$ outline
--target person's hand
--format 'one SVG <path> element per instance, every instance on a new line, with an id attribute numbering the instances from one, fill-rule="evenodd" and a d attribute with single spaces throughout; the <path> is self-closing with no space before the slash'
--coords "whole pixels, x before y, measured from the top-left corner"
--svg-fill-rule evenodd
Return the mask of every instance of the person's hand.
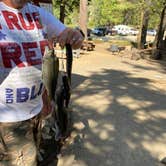
<path id="1" fill-rule="evenodd" d="M 71 45 L 73 49 L 77 49 L 81 47 L 82 43 L 83 43 L 84 37 L 79 30 L 74 29 L 70 28 L 66 28 L 58 37 L 58 41 L 61 47 L 63 47 L 66 45 L 64 44 L 69 44 Z"/>

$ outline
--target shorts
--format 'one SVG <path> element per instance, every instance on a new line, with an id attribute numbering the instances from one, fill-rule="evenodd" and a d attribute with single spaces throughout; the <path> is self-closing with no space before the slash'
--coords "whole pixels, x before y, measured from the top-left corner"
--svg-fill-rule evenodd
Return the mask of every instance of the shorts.
<path id="1" fill-rule="evenodd" d="M 40 142 L 41 135 L 40 128 L 40 114 L 29 120 L 19 122 L 5 123 L 0 123 L 0 166 L 36 166 L 37 164 L 37 155 Z"/>

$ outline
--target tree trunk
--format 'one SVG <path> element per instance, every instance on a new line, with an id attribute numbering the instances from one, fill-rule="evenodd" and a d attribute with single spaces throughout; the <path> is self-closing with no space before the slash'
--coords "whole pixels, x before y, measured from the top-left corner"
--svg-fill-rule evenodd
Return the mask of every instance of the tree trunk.
<path id="1" fill-rule="evenodd" d="M 60 20 L 63 24 L 64 23 L 65 15 L 65 0 L 61 0 L 60 7 Z"/>
<path id="2" fill-rule="evenodd" d="M 88 3 L 87 5 L 87 0 L 80 0 L 80 6 L 79 21 L 79 25 L 85 36 L 85 40 L 87 40 L 87 26 L 88 18 L 87 20 L 88 16 L 87 18 L 88 11 L 87 7 Z"/>
<path id="3" fill-rule="evenodd" d="M 144 49 L 145 48 L 146 38 L 147 31 L 149 18 L 149 10 L 143 10 L 141 14 L 141 24 L 140 31 L 138 37 L 138 49 Z"/>
<path id="4" fill-rule="evenodd" d="M 160 23 L 158 28 L 158 32 L 155 38 L 155 39 L 153 47 L 155 48 L 159 48 L 163 45 L 161 43 L 163 42 L 164 34 L 164 33 L 166 29 L 166 5 L 165 5 L 162 11 L 160 19 Z"/>
<path id="5" fill-rule="evenodd" d="M 165 5 L 161 13 L 160 22 L 158 29 L 157 34 L 155 38 L 153 46 L 154 50 L 152 54 L 152 58 L 155 59 L 161 59 L 163 55 L 163 52 L 166 52 L 166 37 L 164 37 L 164 35 L 166 28 L 166 5 Z"/>

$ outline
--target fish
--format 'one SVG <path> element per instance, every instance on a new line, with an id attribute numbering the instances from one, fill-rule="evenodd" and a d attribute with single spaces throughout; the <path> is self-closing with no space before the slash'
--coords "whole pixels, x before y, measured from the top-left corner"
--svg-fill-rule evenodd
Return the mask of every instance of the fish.
<path id="1" fill-rule="evenodd" d="M 61 86 L 57 91 L 56 96 L 57 96 L 56 100 L 57 108 L 58 122 L 57 122 L 59 126 L 61 133 L 61 135 L 62 137 L 66 135 L 65 134 L 67 130 L 68 118 L 67 111 L 65 105 L 65 99 L 64 92 L 64 88 Z"/>
<path id="2" fill-rule="evenodd" d="M 68 123 L 68 116 L 67 107 L 68 109 L 71 93 L 71 75 L 72 63 L 72 59 L 71 48 L 70 47 L 67 49 L 70 56 L 67 56 L 67 64 L 66 69 L 67 67 L 67 71 L 62 77 L 62 82 L 61 86 L 57 88 L 58 77 L 59 71 L 59 60 L 57 56 L 55 54 L 53 49 L 50 49 L 46 46 L 43 58 L 42 67 L 42 75 L 43 83 L 47 92 L 48 97 L 53 110 L 51 116 L 54 117 L 55 121 L 55 126 L 54 126 L 56 131 L 55 138 L 57 140 L 66 136 Z"/>
<path id="3" fill-rule="evenodd" d="M 64 91 L 63 89 L 65 102 L 65 106 L 67 109 L 69 104 L 71 93 L 70 81 L 67 75 L 65 75 L 62 77 L 63 87 Z"/>
<path id="4" fill-rule="evenodd" d="M 54 52 L 54 49 L 50 49 L 47 47 L 46 46 L 42 62 L 42 77 L 43 83 L 46 89 L 48 97 L 50 101 L 51 102 L 55 102 L 55 96 L 57 84 L 59 69 L 59 61 L 58 56 L 57 58 Z"/>

